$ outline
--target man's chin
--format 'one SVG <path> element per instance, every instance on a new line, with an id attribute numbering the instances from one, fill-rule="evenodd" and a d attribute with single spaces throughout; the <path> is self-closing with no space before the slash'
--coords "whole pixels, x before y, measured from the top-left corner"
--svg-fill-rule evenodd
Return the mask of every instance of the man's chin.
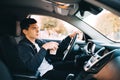
<path id="1" fill-rule="evenodd" d="M 39 39 L 41 37 L 36 37 L 36 39 Z"/>

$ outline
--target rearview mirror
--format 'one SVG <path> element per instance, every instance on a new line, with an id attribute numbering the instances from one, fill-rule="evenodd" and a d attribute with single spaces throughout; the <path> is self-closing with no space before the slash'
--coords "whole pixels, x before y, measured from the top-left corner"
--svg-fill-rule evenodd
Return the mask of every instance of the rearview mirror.
<path id="1" fill-rule="evenodd" d="M 87 11 L 89 11 L 91 13 L 96 15 L 96 14 L 100 13 L 103 9 L 94 5 L 91 4 L 84 1 L 80 1 L 79 6 L 80 15 L 83 16 L 84 16 L 84 12 Z"/>

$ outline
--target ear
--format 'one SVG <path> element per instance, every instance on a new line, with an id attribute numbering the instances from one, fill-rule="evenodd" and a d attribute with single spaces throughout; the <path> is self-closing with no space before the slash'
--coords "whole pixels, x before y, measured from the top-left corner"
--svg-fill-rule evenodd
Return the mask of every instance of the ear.
<path id="1" fill-rule="evenodd" d="M 24 29 L 21 31 L 25 34 L 28 32 L 26 31 L 28 30 Z"/>

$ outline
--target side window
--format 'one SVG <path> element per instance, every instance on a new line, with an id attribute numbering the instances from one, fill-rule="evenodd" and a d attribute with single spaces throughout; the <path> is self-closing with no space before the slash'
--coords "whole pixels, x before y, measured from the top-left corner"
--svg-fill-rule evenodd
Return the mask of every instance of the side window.
<path id="1" fill-rule="evenodd" d="M 79 37 L 77 38 L 80 40 L 82 40 L 83 35 L 81 31 L 75 27 L 68 23 L 62 20 L 55 18 L 47 16 L 33 15 L 31 17 L 37 20 L 38 24 L 40 27 L 40 38 L 43 39 L 48 39 L 61 40 L 67 36 L 71 33 L 75 31 L 79 31 L 80 33 Z"/>

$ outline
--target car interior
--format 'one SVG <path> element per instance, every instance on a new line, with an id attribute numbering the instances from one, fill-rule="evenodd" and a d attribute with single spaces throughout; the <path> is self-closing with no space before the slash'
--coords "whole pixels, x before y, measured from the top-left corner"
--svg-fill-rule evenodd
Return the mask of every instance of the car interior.
<path id="1" fill-rule="evenodd" d="M 64 61 L 69 60 L 73 60 L 75 61 L 75 65 L 80 71 L 78 75 L 73 79 L 71 79 L 71 75 L 69 79 L 68 77 L 66 80 L 120 80 L 120 75 L 119 77 L 120 71 L 120 43 L 110 40 L 105 36 L 100 34 L 99 31 L 96 30 L 90 27 L 91 26 L 81 19 L 75 16 L 78 12 L 80 16 L 85 16 L 85 12 L 87 11 L 95 15 L 99 14 L 103 9 L 106 9 L 118 16 L 120 16 L 120 1 L 118 0 L 108 0 L 110 1 L 104 0 L 23 0 L 25 1 L 17 0 L 1 0 L 0 3 L 0 33 L 0 80 L 49 80 L 47 79 L 43 79 L 38 71 L 34 72 L 27 70 L 27 69 L 24 64 L 19 58 L 17 45 L 22 38 L 21 33 L 20 25 L 20 21 L 27 17 L 31 17 L 31 15 L 37 15 L 48 16 L 60 19 L 69 23 L 82 31 L 83 33 L 82 41 L 80 41 L 76 40 L 77 36 L 77 35 L 72 39 L 70 44 L 64 54 L 64 57 L 61 59 Z M 54 55 L 49 55 L 49 56 L 53 62 L 54 61 L 60 60 L 58 55 L 56 59 Z M 54 41 L 61 42 L 61 40 L 54 40 L 53 38 Z M 47 42 L 51 41 L 50 39 L 46 39 Z M 91 30 L 91 32 L 87 31 Z M 81 27 L 79 26 L 82 25 Z"/>

